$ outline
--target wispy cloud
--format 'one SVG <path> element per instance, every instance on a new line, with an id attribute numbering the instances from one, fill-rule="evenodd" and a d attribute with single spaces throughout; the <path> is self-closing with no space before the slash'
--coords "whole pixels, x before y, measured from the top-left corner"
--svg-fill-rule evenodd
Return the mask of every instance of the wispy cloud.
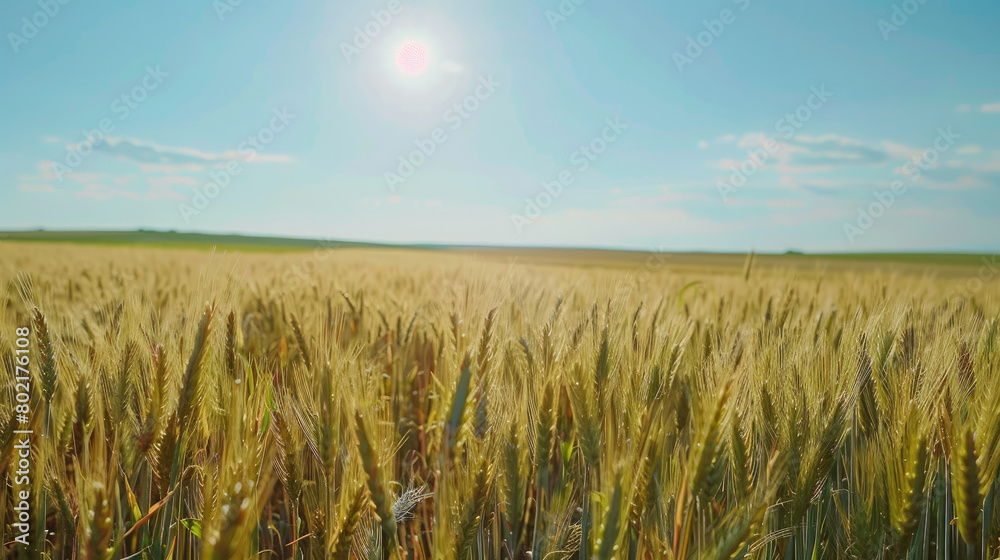
<path id="1" fill-rule="evenodd" d="M 707 201 L 712 199 L 707 193 L 689 193 L 671 192 L 664 189 L 664 194 L 653 196 L 631 196 L 619 198 L 609 203 L 613 207 L 652 207 L 682 202 L 699 201 Z"/>
<path id="2" fill-rule="evenodd" d="M 782 181 L 785 186 L 794 185 L 794 187 L 814 194 L 826 196 L 832 196 L 844 191 L 845 189 L 860 188 L 870 188 L 876 186 L 880 186 L 889 187 L 889 181 L 874 182 L 866 179 L 848 178 L 828 178 L 806 177 L 795 179 L 789 176 L 782 177 Z"/>
<path id="3" fill-rule="evenodd" d="M 789 198 L 774 198 L 767 201 L 767 208 L 797 208 L 804 207 L 806 203 L 802 200 Z"/>
<path id="4" fill-rule="evenodd" d="M 770 169 L 780 174 L 779 185 L 794 190 L 802 189 L 821 195 L 832 195 L 846 187 L 870 187 L 885 181 L 876 177 L 872 180 L 838 176 L 841 172 L 856 175 L 854 170 L 868 168 L 875 169 L 888 167 L 896 176 L 904 176 L 918 168 L 913 166 L 919 161 L 919 174 L 925 181 L 921 184 L 926 189 L 956 191 L 1000 185 L 1000 152 L 990 161 L 981 161 L 984 148 L 978 145 L 965 145 L 951 152 L 956 156 L 944 161 L 924 160 L 927 150 L 886 140 L 874 142 L 833 134 L 818 136 L 798 135 L 787 141 L 776 141 L 780 149 L 758 162 L 761 169 Z M 762 149 L 766 135 L 758 133 L 748 133 L 741 137 L 737 146 L 750 154 Z M 730 157 L 709 161 L 709 167 L 730 171 L 747 162 L 746 153 L 742 158 Z"/>
<path id="5" fill-rule="evenodd" d="M 736 228 L 735 224 L 715 221 L 709 218 L 698 217 L 685 210 L 674 208 L 622 208 L 613 207 L 594 209 L 570 208 L 563 212 L 541 217 L 538 223 L 558 231 L 573 232 L 588 231 L 591 237 L 608 236 L 613 232 L 628 231 L 638 223 L 651 225 L 657 228 L 661 234 L 701 235 L 722 232 Z"/>
<path id="6" fill-rule="evenodd" d="M 237 149 L 220 152 L 207 152 L 192 148 L 165 146 L 150 142 L 129 138 L 109 137 L 95 143 L 93 150 L 139 164 L 148 172 L 199 171 L 208 166 L 223 166 L 230 161 L 265 163 L 287 163 L 291 161 L 291 156 L 279 154 L 264 154 L 243 145 Z"/>
<path id="7" fill-rule="evenodd" d="M 36 192 L 55 192 L 56 189 L 52 185 L 34 184 L 23 184 L 19 186 L 19 189 L 23 191 Z"/>
<path id="8" fill-rule="evenodd" d="M 109 178 L 109 175 L 105 173 L 78 173 L 72 172 L 66 174 L 65 177 L 74 181 L 81 183 L 89 183 Z"/>
<path id="9" fill-rule="evenodd" d="M 36 165 L 42 179 L 45 180 L 55 180 L 59 179 L 59 175 L 55 173 L 55 162 L 51 161 L 39 161 Z"/>
<path id="10" fill-rule="evenodd" d="M 794 227 L 803 224 L 814 223 L 841 218 L 845 215 L 849 215 L 849 211 L 842 207 L 833 205 L 823 206 L 824 207 L 815 208 L 807 212 L 797 212 L 793 214 L 788 214 L 779 212 L 772 215 L 771 220 L 774 225 L 785 227 Z"/>
<path id="11" fill-rule="evenodd" d="M 930 189 L 948 191 L 958 191 L 984 188 L 990 185 L 980 177 L 969 175 L 962 175 L 950 180 L 940 181 L 929 178 L 925 181 L 925 186 Z"/>
<path id="12" fill-rule="evenodd" d="M 790 164 L 800 166 L 843 166 L 876 165 L 884 163 L 889 160 L 889 155 L 884 148 L 869 145 L 859 140 L 831 134 L 818 137 L 800 136 L 795 137 L 793 141 L 800 146 L 807 149 L 791 152 Z"/>
<path id="13" fill-rule="evenodd" d="M 109 200 L 115 198 L 122 198 L 139 201 L 149 201 L 162 199 L 185 200 L 184 196 L 178 193 L 173 192 L 168 186 L 162 185 L 151 185 L 151 188 L 145 192 L 140 192 L 129 190 L 117 189 L 113 189 L 101 183 L 92 183 L 84 186 L 82 190 L 76 189 L 67 191 L 80 198 L 88 198 L 96 200 Z"/>
<path id="14" fill-rule="evenodd" d="M 183 185 L 194 186 L 198 184 L 197 180 L 191 177 L 185 176 L 165 176 L 163 177 L 147 177 L 147 180 L 151 186 L 158 187 L 158 186 L 179 185 Z"/>
<path id="15" fill-rule="evenodd" d="M 116 176 L 105 173 L 73 173 L 66 176 L 77 185 L 64 188 L 58 188 L 49 184 L 44 184 L 36 177 L 19 177 L 25 181 L 17 187 L 22 191 L 51 193 L 97 200 L 109 200 L 115 198 L 122 198 L 140 201 L 147 201 L 163 199 L 185 200 L 184 195 L 172 191 L 172 185 L 194 185 L 198 183 L 192 178 L 172 176 L 168 177 L 146 177 L 149 188 L 143 191 L 136 175 Z M 43 176 L 48 168 L 43 165 Z M 114 188 L 107 186 L 114 183 Z M 56 179 L 52 176 L 49 180 Z"/>
<path id="16" fill-rule="evenodd" d="M 1000 101 L 995 102 L 982 103 L 978 108 L 980 112 L 987 113 L 1000 113 Z M 965 113 L 973 109 L 973 106 L 969 104 L 961 104 L 955 107 L 956 112 Z"/>
<path id="17" fill-rule="evenodd" d="M 1000 162 L 972 163 L 955 160 L 951 160 L 945 165 L 935 165 L 923 171 L 923 184 L 927 189 L 947 191 L 958 191 L 990 187 L 1000 185 Z M 904 173 L 897 168 L 896 173 L 901 175 Z"/>

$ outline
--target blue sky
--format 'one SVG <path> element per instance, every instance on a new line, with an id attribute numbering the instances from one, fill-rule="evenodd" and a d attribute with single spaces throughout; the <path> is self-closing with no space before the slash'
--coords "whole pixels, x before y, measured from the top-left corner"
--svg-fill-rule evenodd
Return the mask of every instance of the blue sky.
<path id="1" fill-rule="evenodd" d="M 994 1 L 949 2 L 942 0 L 808 2 L 744 0 L 694 2 L 559 0 L 290 2 L 184 0 L 156 3 L 127 0 L 11 0 L 0 5 L 0 105 L 4 113 L 0 138 L 0 229 L 167 229 L 382 241 L 610 247 L 677 250 L 850 251 L 918 249 L 996 251 L 1000 246 L 1000 6 Z M 402 44 L 416 45 L 426 53 L 427 67 L 414 76 L 401 71 L 395 60 Z"/>

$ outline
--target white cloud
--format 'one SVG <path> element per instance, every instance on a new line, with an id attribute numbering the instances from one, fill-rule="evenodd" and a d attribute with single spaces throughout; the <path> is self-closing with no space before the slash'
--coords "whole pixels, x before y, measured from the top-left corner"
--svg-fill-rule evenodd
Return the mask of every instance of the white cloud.
<path id="1" fill-rule="evenodd" d="M 147 180 L 152 187 L 159 187 L 173 185 L 175 184 L 180 185 L 196 186 L 199 182 L 192 177 L 180 176 L 168 176 L 164 177 L 148 177 Z"/>
<path id="2" fill-rule="evenodd" d="M 664 192 L 663 194 L 655 196 L 632 196 L 620 198 L 611 202 L 611 207 L 620 208 L 632 206 L 636 208 L 644 208 L 664 204 L 692 201 L 706 201 L 712 199 L 707 193 L 692 193 Z"/>
<path id="3" fill-rule="evenodd" d="M 774 198 L 767 201 L 767 208 L 797 208 L 804 207 L 805 205 L 804 201 L 798 199 L 784 198 Z"/>
<path id="4" fill-rule="evenodd" d="M 174 169 L 179 166 L 185 166 L 194 171 L 202 169 L 208 165 L 224 165 L 230 161 L 262 163 L 286 163 L 292 161 L 288 155 L 264 153 L 249 149 L 241 150 L 230 150 L 222 152 L 209 152 L 187 147 L 164 146 L 151 142 L 129 138 L 108 137 L 94 144 L 94 150 L 147 166 L 162 166 L 167 169 Z"/>
<path id="5" fill-rule="evenodd" d="M 1000 159 L 984 163 L 971 165 L 972 169 L 977 171 L 992 172 L 1000 172 Z"/>
<path id="6" fill-rule="evenodd" d="M 807 212 L 797 212 L 793 214 L 777 213 L 772 216 L 771 220 L 774 225 L 785 227 L 792 227 L 804 224 L 811 224 L 825 220 L 844 217 L 850 213 L 844 208 L 833 206 L 823 206 Z"/>
<path id="7" fill-rule="evenodd" d="M 981 146 L 975 145 L 967 145 L 959 147 L 955 150 L 955 153 L 960 154 L 981 154 L 982 150 Z"/>
<path id="8" fill-rule="evenodd" d="M 985 187 L 987 185 L 981 178 L 969 175 L 962 175 L 956 179 L 949 181 L 934 180 L 929 178 L 924 179 L 922 182 L 927 188 L 935 190 L 952 191 L 958 191 L 967 190 Z"/>
<path id="9" fill-rule="evenodd" d="M 784 175 L 776 180 L 779 186 L 792 190 L 804 189 L 819 194 L 831 194 L 835 187 L 852 185 L 869 186 L 882 182 L 879 177 L 867 179 L 839 176 L 854 169 L 888 168 L 897 176 L 906 176 L 911 162 L 925 159 L 927 150 L 889 141 L 872 142 L 835 134 L 819 135 L 798 135 L 787 141 L 771 140 L 777 143 L 777 149 L 771 152 L 758 167 L 761 171 L 770 169 Z M 1000 151 L 993 151 L 994 161 L 975 163 L 960 156 L 978 156 L 986 150 L 980 145 L 970 144 L 953 148 L 947 155 L 952 157 L 933 162 L 925 161 L 921 164 L 920 187 L 936 190 L 959 191 L 1000 184 Z M 749 165 L 750 154 L 760 151 L 768 137 L 759 133 L 749 133 L 742 136 L 737 145 L 745 151 L 741 159 L 729 158 L 710 161 L 710 166 L 730 172 L 743 165 Z M 816 176 L 827 176 L 822 181 Z"/>

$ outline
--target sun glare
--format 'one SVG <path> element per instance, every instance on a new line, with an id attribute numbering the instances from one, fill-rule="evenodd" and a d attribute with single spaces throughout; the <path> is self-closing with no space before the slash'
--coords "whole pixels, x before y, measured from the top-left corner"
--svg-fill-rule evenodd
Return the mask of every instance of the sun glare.
<path id="1" fill-rule="evenodd" d="M 403 74 L 410 75 L 416 75 L 421 73 L 427 68 L 429 59 L 426 47 L 421 43 L 414 41 L 405 41 L 399 47 L 396 53 L 396 66 Z"/>

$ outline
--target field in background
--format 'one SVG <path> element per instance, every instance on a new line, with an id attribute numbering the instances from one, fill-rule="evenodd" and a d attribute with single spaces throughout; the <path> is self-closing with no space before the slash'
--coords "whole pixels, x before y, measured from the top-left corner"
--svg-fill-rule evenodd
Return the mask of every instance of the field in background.
<path id="1" fill-rule="evenodd" d="M 165 243 L 162 233 L 136 238 L 82 234 L 71 243 L 0 239 L 0 387 L 0 460 L 9 478 L 0 503 L 0 537 L 14 558 L 118 558 L 249 558 L 365 558 L 579 558 L 986 559 L 1000 555 L 1000 374 L 998 281 L 973 282 L 982 263 L 974 256 L 758 256 L 748 265 L 746 256 L 595 251 L 350 247 L 318 252 L 287 240 L 268 242 L 188 237 Z M 14 542 L 17 408 L 18 328 L 30 331 L 31 486 L 29 546 Z"/>
<path id="2" fill-rule="evenodd" d="M 421 246 L 398 246 L 346 241 L 322 241 L 311 239 L 146 231 L 121 232 L 75 231 L 38 231 L 0 232 L 0 242 L 42 242 L 199 250 L 214 250 L 218 252 L 268 252 L 273 253 L 322 250 L 338 248 L 415 249 L 439 252 L 452 252 L 500 261 L 596 267 L 635 267 L 688 266 L 706 268 L 743 268 L 746 255 L 714 253 L 672 253 L 660 250 L 640 251 L 625 251 L 590 249 Z M 791 252 L 783 255 L 760 255 L 757 259 L 757 266 L 802 269 L 813 268 L 849 270 L 880 270 L 917 272 L 924 271 L 942 274 L 966 274 L 966 266 L 981 267 L 984 258 L 991 259 L 989 255 L 937 253 L 874 253 L 809 255 Z"/>
<path id="3" fill-rule="evenodd" d="M 39 242 L 159 248 L 238 250 L 250 252 L 278 252 L 310 250 L 320 245 L 319 241 L 302 239 L 273 237 L 250 237 L 238 235 L 230 235 L 145 231 L 38 231 L 0 232 L 0 242 Z M 322 244 L 323 248 L 356 247 L 378 247 L 374 244 L 345 242 L 330 242 Z"/>

